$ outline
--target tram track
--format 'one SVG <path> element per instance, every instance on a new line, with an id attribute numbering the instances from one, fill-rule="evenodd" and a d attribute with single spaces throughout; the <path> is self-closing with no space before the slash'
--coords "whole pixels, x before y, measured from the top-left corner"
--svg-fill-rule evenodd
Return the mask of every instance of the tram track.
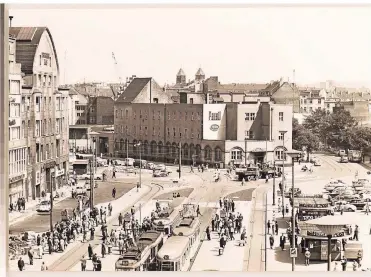
<path id="1" fill-rule="evenodd" d="M 99 237 L 95 235 L 95 239 L 93 241 L 89 241 L 84 243 L 78 244 L 64 254 L 61 258 L 56 261 L 49 267 L 49 271 L 70 271 L 79 261 L 82 256 L 87 255 L 87 246 L 92 243 L 93 248 L 100 244 L 100 235 Z M 164 188 L 157 184 L 152 184 L 149 191 L 133 203 L 134 206 L 141 202 L 146 202 L 154 198 L 158 192 L 159 192 Z M 119 211 L 117 215 L 110 219 L 107 223 L 108 227 L 113 227 L 115 222 L 117 222 L 119 213 L 125 213 L 130 212 L 131 206 Z"/>

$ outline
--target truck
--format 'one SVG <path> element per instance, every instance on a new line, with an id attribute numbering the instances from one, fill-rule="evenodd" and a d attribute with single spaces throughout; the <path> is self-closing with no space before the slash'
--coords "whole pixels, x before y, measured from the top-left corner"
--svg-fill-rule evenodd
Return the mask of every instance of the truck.
<path id="1" fill-rule="evenodd" d="M 348 158 L 349 162 L 360 163 L 362 160 L 362 152 L 358 150 L 349 150 L 348 153 Z"/>
<path id="2" fill-rule="evenodd" d="M 236 175 L 238 176 L 238 180 L 241 181 L 242 181 L 243 178 L 245 181 L 258 180 L 260 177 L 260 171 L 258 167 L 249 166 L 251 167 L 249 167 L 243 166 L 239 168 L 236 168 Z"/>
<path id="3" fill-rule="evenodd" d="M 281 174 L 278 170 L 273 167 L 268 165 L 264 165 L 260 171 L 260 174 L 261 178 L 265 179 L 267 175 L 269 179 L 273 178 L 274 176 L 277 177 L 281 176 Z"/>

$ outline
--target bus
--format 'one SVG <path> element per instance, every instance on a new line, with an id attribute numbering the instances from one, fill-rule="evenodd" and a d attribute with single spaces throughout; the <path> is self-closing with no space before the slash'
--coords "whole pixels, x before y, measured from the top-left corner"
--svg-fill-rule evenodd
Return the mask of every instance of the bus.
<path id="1" fill-rule="evenodd" d="M 154 271 L 156 268 L 156 256 L 163 245 L 164 241 L 164 237 L 163 233 L 152 230 L 150 230 L 143 233 L 136 242 L 136 246 L 130 248 L 116 261 L 115 266 L 115 271 Z"/>
<path id="2" fill-rule="evenodd" d="M 158 218 L 157 218 L 153 221 L 153 225 L 155 230 L 160 232 L 164 232 L 167 236 L 171 234 L 174 227 L 179 223 L 181 219 L 181 215 L 180 215 L 182 204 L 188 199 L 184 197 L 178 197 L 180 198 L 176 198 L 170 202 L 168 208 L 166 208 L 162 210 L 158 213 Z"/>

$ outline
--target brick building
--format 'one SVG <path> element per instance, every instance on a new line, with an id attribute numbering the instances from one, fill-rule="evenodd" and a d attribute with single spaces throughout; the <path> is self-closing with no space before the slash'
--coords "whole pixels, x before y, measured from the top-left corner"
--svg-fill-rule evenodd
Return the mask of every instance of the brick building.
<path id="1" fill-rule="evenodd" d="M 250 102 L 243 103 L 209 104 L 172 103 L 171 92 L 158 87 L 154 80 L 147 78 L 135 78 L 129 86 L 115 103 L 114 155 L 124 157 L 138 157 L 141 150 L 143 159 L 155 161 L 176 162 L 179 158 L 179 144 L 182 148 L 182 164 L 200 163 L 219 164 L 224 165 L 230 163 L 240 164 L 245 162 L 256 163 L 265 161 L 282 160 L 283 144 L 283 137 L 282 132 L 287 132 L 285 136 L 285 148 L 291 151 L 292 115 L 292 106 L 274 104 L 264 97 L 257 99 L 249 98 Z M 141 141 L 141 147 L 134 146 Z M 266 102 L 261 102 L 262 98 Z"/>
<path id="2" fill-rule="evenodd" d="M 68 154 L 68 90 L 62 89 L 58 89 L 59 77 L 59 64 L 54 42 L 51 34 L 48 28 L 44 27 L 10 27 L 9 32 L 16 40 L 16 62 L 21 64 L 21 70 L 24 74 L 22 90 L 22 105 L 28 119 L 25 123 L 25 130 L 27 130 L 27 141 L 28 149 L 27 160 L 29 176 L 27 180 L 26 199 L 31 197 L 34 199 L 41 196 L 42 192 L 50 191 L 51 188 L 55 189 L 64 184 L 67 176 L 69 155 Z M 56 178 L 53 178 L 53 173 Z"/>

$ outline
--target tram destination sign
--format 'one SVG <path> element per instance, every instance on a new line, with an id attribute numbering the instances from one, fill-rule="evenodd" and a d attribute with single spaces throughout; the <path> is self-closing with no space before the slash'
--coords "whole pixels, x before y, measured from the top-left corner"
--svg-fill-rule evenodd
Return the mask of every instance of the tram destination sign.
<path id="1" fill-rule="evenodd" d="M 307 236 L 323 237 L 327 237 L 328 236 L 324 233 L 319 231 L 307 231 Z M 333 238 L 340 237 L 341 237 L 345 236 L 345 232 L 339 232 L 334 234 L 333 233 Z"/>
<path id="2" fill-rule="evenodd" d="M 313 194 L 315 195 L 311 194 L 313 195 L 303 194 L 298 194 L 296 198 L 323 198 L 323 195 L 321 194 Z"/>

